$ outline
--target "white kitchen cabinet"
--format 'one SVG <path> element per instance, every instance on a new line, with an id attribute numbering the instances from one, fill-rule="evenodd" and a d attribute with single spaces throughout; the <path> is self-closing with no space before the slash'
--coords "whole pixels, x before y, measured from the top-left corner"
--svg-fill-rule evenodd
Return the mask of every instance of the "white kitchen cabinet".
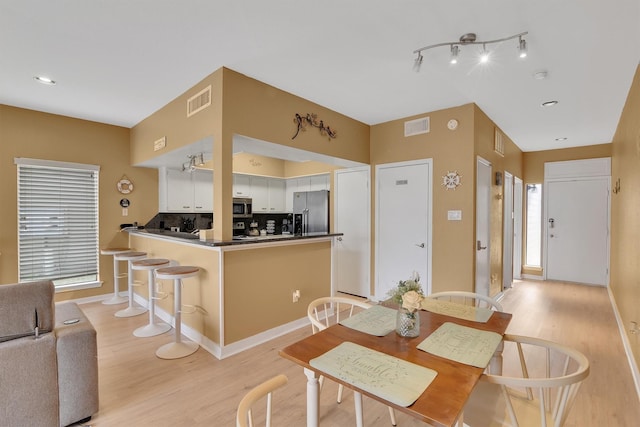
<path id="1" fill-rule="evenodd" d="M 205 170 L 197 170 L 191 173 L 172 169 L 166 169 L 164 175 L 161 170 L 160 178 L 166 181 L 159 186 L 160 191 L 159 200 L 160 204 L 159 209 L 162 212 L 213 212 L 213 172 Z"/>
<path id="2" fill-rule="evenodd" d="M 233 193 L 234 197 L 251 197 L 251 191 L 250 176 L 241 174 L 233 174 Z"/>
<path id="3" fill-rule="evenodd" d="M 268 178 L 252 176 L 250 179 L 251 188 L 252 208 L 253 213 L 269 213 L 269 182 Z"/>
<path id="4" fill-rule="evenodd" d="M 283 179 L 273 178 L 269 180 L 269 212 L 286 212 L 285 201 L 285 182 Z"/>
<path id="5" fill-rule="evenodd" d="M 214 192 L 213 183 L 213 171 L 205 170 L 197 170 L 192 173 L 192 178 L 194 197 L 194 212 L 213 212 L 213 196 Z"/>

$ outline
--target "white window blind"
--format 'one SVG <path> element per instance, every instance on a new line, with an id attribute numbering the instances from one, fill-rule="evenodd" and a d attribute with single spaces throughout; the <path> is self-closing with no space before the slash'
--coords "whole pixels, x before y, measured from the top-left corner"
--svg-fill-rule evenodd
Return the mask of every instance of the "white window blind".
<path id="1" fill-rule="evenodd" d="M 98 189 L 99 167 L 91 165 L 45 161 L 33 159 L 16 158 L 15 162 L 18 166 L 18 221 L 19 281 L 53 280 L 57 287 L 77 283 L 96 281 L 98 272 Z"/>

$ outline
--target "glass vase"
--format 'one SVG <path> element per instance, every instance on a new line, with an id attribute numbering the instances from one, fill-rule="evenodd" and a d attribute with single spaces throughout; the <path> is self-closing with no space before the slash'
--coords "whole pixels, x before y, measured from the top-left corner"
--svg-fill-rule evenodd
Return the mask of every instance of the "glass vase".
<path id="1" fill-rule="evenodd" d="M 397 311 L 396 326 L 396 331 L 398 335 L 405 337 L 415 337 L 419 336 L 420 332 L 420 323 L 419 310 L 411 312 L 405 308 L 401 307 Z"/>

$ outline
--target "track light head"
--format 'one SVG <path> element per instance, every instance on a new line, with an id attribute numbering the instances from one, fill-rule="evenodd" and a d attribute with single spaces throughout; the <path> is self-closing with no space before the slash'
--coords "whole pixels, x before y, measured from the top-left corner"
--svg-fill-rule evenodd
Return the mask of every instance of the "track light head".
<path id="1" fill-rule="evenodd" d="M 451 51 L 450 64 L 457 64 L 458 60 L 459 46 L 455 45 L 451 45 Z"/>
<path id="2" fill-rule="evenodd" d="M 420 70 L 423 59 L 421 52 L 418 52 L 418 55 L 414 61 L 413 69 L 415 72 L 419 72 Z"/>
<path id="3" fill-rule="evenodd" d="M 528 53 L 527 50 L 527 45 L 526 40 L 521 37 L 523 36 L 520 36 L 519 39 L 519 46 L 518 44 L 519 56 L 521 58 L 526 58 Z"/>
<path id="4" fill-rule="evenodd" d="M 483 49 L 480 56 L 480 62 L 483 63 L 487 63 L 489 60 L 489 51 L 486 50 L 486 46 L 487 45 L 483 44 Z"/>

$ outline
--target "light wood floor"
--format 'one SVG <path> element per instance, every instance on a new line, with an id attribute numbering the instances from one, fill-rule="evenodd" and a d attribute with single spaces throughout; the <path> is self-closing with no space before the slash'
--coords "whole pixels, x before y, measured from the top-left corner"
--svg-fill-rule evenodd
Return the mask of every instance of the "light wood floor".
<path id="1" fill-rule="evenodd" d="M 172 339 L 171 333 L 151 338 L 135 338 L 131 331 L 149 321 L 146 315 L 129 318 L 114 318 L 113 313 L 122 307 L 90 303 L 81 306 L 98 331 L 100 398 L 100 409 L 89 424 L 97 426 L 234 426 L 236 405 L 250 388 L 278 373 L 285 373 L 289 378 L 289 385 L 274 394 L 274 426 L 300 427 L 305 425 L 305 378 L 300 368 L 278 356 L 279 349 L 310 334 L 311 328 L 304 328 L 264 344 L 254 349 L 220 361 L 201 348 L 191 357 L 170 361 L 157 359 L 154 355 L 156 348 Z M 562 283 L 524 281 L 516 283 L 501 301 L 506 311 L 513 313 L 514 317 L 508 329 L 509 333 L 537 336 L 573 346 L 587 355 L 591 364 L 591 374 L 582 386 L 566 426 L 626 427 L 639 425 L 640 406 L 607 293 L 605 288 Z M 342 404 L 335 404 L 336 385 L 327 380 L 321 394 L 321 424 L 326 427 L 354 425 L 352 392 L 346 391 Z M 365 397 L 365 426 L 390 426 L 386 406 Z M 396 410 L 399 426 L 425 426 Z"/>

